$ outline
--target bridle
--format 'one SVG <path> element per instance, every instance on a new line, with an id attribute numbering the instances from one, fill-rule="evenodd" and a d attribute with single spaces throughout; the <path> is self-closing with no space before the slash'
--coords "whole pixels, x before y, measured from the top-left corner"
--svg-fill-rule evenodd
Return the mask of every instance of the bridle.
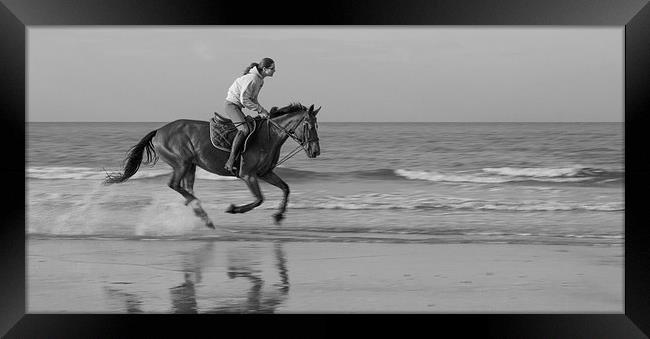
<path id="1" fill-rule="evenodd" d="M 270 119 L 272 118 L 266 118 L 268 124 L 271 124 L 282 131 L 290 137 L 299 144 L 294 150 L 284 157 L 273 166 L 273 168 L 281 164 L 290 158 L 294 156 L 299 152 L 301 148 L 306 151 L 309 150 L 304 146 L 311 142 L 319 141 L 318 135 L 312 136 L 309 127 L 309 123 L 310 122 L 306 121 L 307 115 L 297 122 L 291 129 L 286 129 L 275 122 Z M 295 133 L 295 132 L 302 123 L 303 129 L 304 127 L 303 136 L 307 137 L 302 141 Z M 268 129 L 270 131 L 270 125 Z"/>
<path id="2" fill-rule="evenodd" d="M 281 130 L 295 141 L 302 146 L 303 145 L 312 142 L 319 141 L 318 136 L 312 136 L 309 130 L 309 122 L 305 120 L 307 117 L 305 116 L 292 127 L 291 129 L 287 129 L 281 126 L 269 118 L 265 119 L 276 127 Z M 302 140 L 295 134 L 295 130 L 297 130 L 299 125 L 303 125 L 304 130 L 303 135 L 307 136 L 306 140 Z"/>

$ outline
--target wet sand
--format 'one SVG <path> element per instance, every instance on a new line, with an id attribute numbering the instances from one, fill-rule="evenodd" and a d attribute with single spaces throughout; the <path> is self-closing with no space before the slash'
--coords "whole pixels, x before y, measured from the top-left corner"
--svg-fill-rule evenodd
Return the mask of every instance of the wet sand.
<path id="1" fill-rule="evenodd" d="M 30 239 L 27 244 L 27 308 L 29 313 L 213 313 L 217 312 L 336 313 L 623 313 L 624 248 L 619 246 L 516 245 L 504 244 L 411 244 L 365 243 L 209 241 L 167 241 Z"/>

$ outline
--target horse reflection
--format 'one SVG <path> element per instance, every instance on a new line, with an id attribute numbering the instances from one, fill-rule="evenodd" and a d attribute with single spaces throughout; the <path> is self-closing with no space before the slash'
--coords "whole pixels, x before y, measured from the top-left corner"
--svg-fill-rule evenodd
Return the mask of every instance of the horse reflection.
<path id="1" fill-rule="evenodd" d="M 275 266 L 277 268 L 280 278 L 280 283 L 274 284 L 272 291 L 263 291 L 264 281 L 261 277 L 261 272 L 256 268 L 257 263 L 239 254 L 229 255 L 228 277 L 231 279 L 240 278 L 245 278 L 252 284 L 248 291 L 246 299 L 238 303 L 231 303 L 227 305 L 214 308 L 209 311 L 212 313 L 274 313 L 277 307 L 283 303 L 287 298 L 289 290 L 289 280 L 286 257 L 281 243 L 278 242 L 274 244 L 274 252 L 276 261 Z"/>
<path id="2" fill-rule="evenodd" d="M 286 300 L 289 290 L 289 280 L 286 257 L 281 243 L 274 243 L 275 268 L 277 268 L 281 283 L 273 284 L 271 290 L 264 289 L 265 282 L 261 271 L 259 267 L 260 263 L 253 259 L 250 255 L 251 249 L 245 248 L 236 248 L 227 254 L 228 267 L 227 275 L 229 279 L 245 278 L 251 285 L 243 299 L 229 300 L 219 300 L 221 305 L 202 311 L 198 307 L 196 291 L 197 285 L 202 282 L 202 270 L 212 256 L 214 243 L 210 242 L 194 253 L 184 262 L 183 279 L 182 283 L 170 289 L 172 307 L 171 312 L 176 313 L 271 313 Z M 205 289 L 211 286 L 203 284 Z"/>
<path id="3" fill-rule="evenodd" d="M 186 313 L 190 314 L 194 313 L 198 313 L 197 306 L 195 285 L 194 281 L 190 278 L 191 274 L 185 271 L 184 276 L 184 281 L 181 285 L 170 288 L 171 299 L 172 305 L 172 313 Z"/>
<path id="4" fill-rule="evenodd" d="M 128 293 L 120 290 L 119 289 L 106 286 L 104 289 L 108 296 L 110 301 L 122 303 L 126 313 L 143 313 L 142 308 L 142 298 L 132 293 Z"/>
<path id="5" fill-rule="evenodd" d="M 197 287 L 201 286 L 203 291 L 210 291 L 211 286 L 203 281 L 203 271 L 215 257 L 214 250 L 215 242 L 208 242 L 199 248 L 185 256 L 182 265 L 183 281 L 174 287 L 169 288 L 171 300 L 171 313 L 274 313 L 279 305 L 286 301 L 290 287 L 286 256 L 281 242 L 275 243 L 273 250 L 275 262 L 273 266 L 277 271 L 280 281 L 265 288 L 265 281 L 260 262 L 254 259 L 258 249 L 249 247 L 236 247 L 227 253 L 227 278 L 232 279 L 244 279 L 251 283 L 244 298 L 216 296 L 209 297 L 197 298 Z M 128 313 L 143 313 L 143 297 L 134 292 L 130 293 L 116 286 L 106 286 L 104 289 L 110 301 L 114 303 L 117 308 Z M 202 300 L 206 303 L 215 303 L 220 305 L 201 311 L 198 301 Z M 124 284 L 128 286 L 135 286 L 130 283 L 115 282 L 112 284 Z M 142 291 L 141 288 L 130 288 Z"/>
<path id="6" fill-rule="evenodd" d="M 186 258 L 183 264 L 184 268 L 184 281 L 180 285 L 170 288 L 172 308 L 172 313 L 198 313 L 196 293 L 196 284 L 201 283 L 202 279 L 202 269 L 210 257 L 212 257 L 214 242 L 209 242 Z"/>

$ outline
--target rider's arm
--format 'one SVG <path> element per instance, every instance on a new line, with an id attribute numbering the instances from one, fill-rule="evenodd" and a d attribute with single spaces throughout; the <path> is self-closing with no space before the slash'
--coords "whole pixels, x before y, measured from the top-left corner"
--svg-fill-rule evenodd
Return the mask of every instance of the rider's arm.
<path id="1" fill-rule="evenodd" d="M 267 111 L 258 103 L 257 98 L 261 86 L 261 82 L 256 80 L 252 77 L 246 80 L 242 83 L 242 87 L 240 100 L 243 105 L 250 110 L 258 112 L 258 114 L 266 113 Z"/>

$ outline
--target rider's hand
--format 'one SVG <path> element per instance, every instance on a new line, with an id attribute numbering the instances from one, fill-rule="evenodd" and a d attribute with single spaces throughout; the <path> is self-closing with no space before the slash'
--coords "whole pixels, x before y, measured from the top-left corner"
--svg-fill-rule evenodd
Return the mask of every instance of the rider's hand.
<path id="1" fill-rule="evenodd" d="M 263 118 L 267 118 L 269 117 L 269 113 L 267 111 L 263 111 L 259 113 L 259 116 Z"/>

